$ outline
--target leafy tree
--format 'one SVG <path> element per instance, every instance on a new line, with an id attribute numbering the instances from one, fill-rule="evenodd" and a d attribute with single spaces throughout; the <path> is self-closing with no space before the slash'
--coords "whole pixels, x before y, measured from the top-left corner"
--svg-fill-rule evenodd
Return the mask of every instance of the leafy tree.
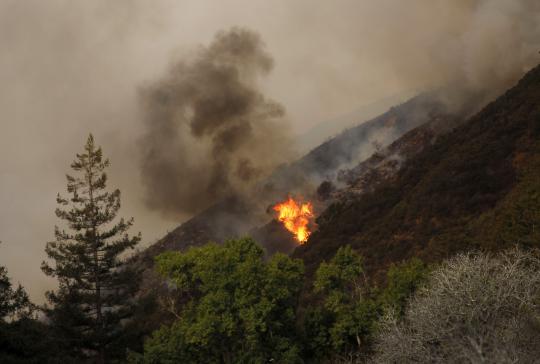
<path id="1" fill-rule="evenodd" d="M 306 319 L 308 338 L 314 336 L 317 340 L 311 344 L 312 350 L 316 352 L 316 356 L 345 356 L 350 358 L 359 352 L 365 351 L 375 326 L 376 321 L 379 316 L 379 306 L 374 298 L 374 293 L 368 287 L 363 273 L 362 260 L 360 256 L 351 249 L 350 245 L 340 248 L 330 261 L 321 263 L 316 273 L 314 284 L 314 292 L 322 294 L 323 306 L 311 311 L 311 316 Z"/>
<path id="2" fill-rule="evenodd" d="M 400 317 L 403 315 L 407 301 L 412 295 L 426 280 L 430 271 L 430 267 L 417 258 L 413 258 L 403 263 L 391 266 L 387 273 L 387 284 L 385 288 L 381 293 L 380 297 L 380 301 L 383 305 L 392 310 Z"/>
<path id="3" fill-rule="evenodd" d="M 68 231 L 55 226 L 56 241 L 47 243 L 46 252 L 53 264 L 43 261 L 42 268 L 47 275 L 56 277 L 59 282 L 59 289 L 55 292 L 48 292 L 47 297 L 52 307 L 47 309 L 47 314 L 53 326 L 69 340 L 76 355 L 90 356 L 98 363 L 103 363 L 108 357 L 115 356 L 113 343 L 122 333 L 122 320 L 129 318 L 134 302 L 133 298 L 138 286 L 138 274 L 131 269 L 121 257 L 126 250 L 134 247 L 141 240 L 140 235 L 131 237 L 126 233 L 132 225 L 134 219 L 114 221 L 120 208 L 120 193 L 118 189 L 111 192 L 106 191 L 107 176 L 105 170 L 109 165 L 109 161 L 103 157 L 101 148 L 95 145 L 93 136 L 89 135 L 83 154 L 78 154 L 70 167 L 76 172 L 75 176 L 67 175 L 67 191 L 71 196 L 68 200 L 58 195 L 57 201 L 60 206 L 56 211 L 56 215 L 67 223 Z"/>
<path id="4" fill-rule="evenodd" d="M 267 263 L 264 259 L 264 252 L 251 238 L 227 241 L 224 245 L 210 244 L 203 247 L 193 248 L 184 253 L 172 252 L 160 255 L 157 259 L 158 272 L 168 279 L 178 298 L 177 313 L 178 320 L 172 325 L 156 331 L 145 344 L 144 356 L 132 355 L 131 362 L 146 363 L 261 363 L 273 362 L 286 363 L 300 362 L 300 349 L 297 345 L 295 324 L 297 302 L 303 283 L 303 263 L 281 254 L 276 254 Z"/>

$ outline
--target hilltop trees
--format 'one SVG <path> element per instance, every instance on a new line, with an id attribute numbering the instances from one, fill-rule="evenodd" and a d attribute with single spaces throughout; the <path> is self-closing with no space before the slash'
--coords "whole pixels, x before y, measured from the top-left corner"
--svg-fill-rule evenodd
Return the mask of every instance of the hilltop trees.
<path id="1" fill-rule="evenodd" d="M 140 240 L 140 235 L 131 237 L 126 233 L 132 225 L 134 219 L 114 221 L 120 208 L 120 190 L 106 191 L 107 176 L 105 170 L 109 165 L 109 161 L 103 157 L 101 148 L 95 146 L 93 135 L 89 135 L 84 152 L 76 155 L 76 160 L 70 165 L 76 174 L 67 176 L 67 190 L 70 195 L 68 199 L 57 196 L 58 207 L 55 214 L 67 224 L 67 231 L 57 226 L 55 232 L 56 241 L 47 243 L 46 252 L 51 261 L 42 263 L 42 269 L 46 274 L 58 278 L 60 288 L 55 292 L 48 292 L 47 297 L 52 307 L 47 308 L 46 312 L 55 330 L 63 334 L 70 343 L 76 356 L 91 356 L 98 363 L 104 363 L 107 357 L 115 356 L 112 343 L 122 334 L 122 320 L 129 317 L 133 303 L 133 297 L 138 285 L 138 276 L 125 262 L 120 256 L 127 250 L 134 247 Z"/>

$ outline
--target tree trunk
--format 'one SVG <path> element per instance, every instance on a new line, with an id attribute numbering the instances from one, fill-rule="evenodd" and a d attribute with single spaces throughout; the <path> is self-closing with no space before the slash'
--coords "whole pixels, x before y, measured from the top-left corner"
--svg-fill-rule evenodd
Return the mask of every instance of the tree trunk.
<path id="1" fill-rule="evenodd" d="M 93 196 L 94 189 L 93 187 L 92 172 L 91 168 L 87 171 L 88 175 L 88 183 L 90 203 L 91 207 L 92 231 L 94 267 L 95 290 L 96 318 L 96 330 L 98 346 L 98 356 L 96 362 L 98 364 L 105 364 L 105 354 L 103 338 L 104 333 L 103 330 L 103 322 L 101 300 L 101 287 L 99 273 L 99 262 L 97 234 L 97 229 L 95 215 L 95 208 Z"/>

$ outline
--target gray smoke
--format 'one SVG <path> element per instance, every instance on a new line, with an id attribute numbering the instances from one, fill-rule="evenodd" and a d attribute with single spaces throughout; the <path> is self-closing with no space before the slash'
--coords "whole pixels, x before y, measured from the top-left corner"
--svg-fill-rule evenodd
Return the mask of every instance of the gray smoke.
<path id="1" fill-rule="evenodd" d="M 176 62 L 159 82 L 145 88 L 142 93 L 145 116 L 145 131 L 142 140 L 142 179 L 146 189 L 146 201 L 150 207 L 170 214 L 194 213 L 226 197 L 239 193 L 284 160 L 288 152 L 288 140 L 282 120 L 285 112 L 281 105 L 267 98 L 258 90 L 257 81 L 272 70 L 273 62 L 258 34 L 245 29 L 234 28 L 225 32 L 219 32 L 208 47 L 202 47 L 191 57 Z"/>
<path id="2" fill-rule="evenodd" d="M 491 100 L 510 87 L 527 71 L 540 62 L 540 2 L 536 0 L 418 0 L 409 1 L 381 0 L 376 2 L 367 2 L 358 9 L 370 15 L 371 22 L 365 15 L 358 23 L 355 34 L 369 34 L 361 44 L 362 55 L 372 64 L 377 60 L 388 65 L 388 79 L 393 73 L 401 84 L 416 88 L 449 87 L 456 89 L 458 94 L 449 95 L 449 102 L 460 103 L 471 93 L 484 96 L 485 101 Z"/>

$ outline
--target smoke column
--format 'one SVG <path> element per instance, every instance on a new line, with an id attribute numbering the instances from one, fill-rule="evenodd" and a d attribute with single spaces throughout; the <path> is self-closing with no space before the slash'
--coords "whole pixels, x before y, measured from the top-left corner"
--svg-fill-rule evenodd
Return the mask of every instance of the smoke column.
<path id="1" fill-rule="evenodd" d="M 266 99 L 257 88 L 257 80 L 272 70 L 273 62 L 258 34 L 241 28 L 234 28 L 228 31 L 218 33 L 209 47 L 202 47 L 191 57 L 175 62 L 166 75 L 158 82 L 145 88 L 141 94 L 145 116 L 145 132 L 141 141 L 142 149 L 142 179 L 146 189 L 146 199 L 149 206 L 168 214 L 194 213 L 223 198 L 240 192 L 285 159 L 289 144 L 283 123 L 284 108 L 276 102 Z"/>

